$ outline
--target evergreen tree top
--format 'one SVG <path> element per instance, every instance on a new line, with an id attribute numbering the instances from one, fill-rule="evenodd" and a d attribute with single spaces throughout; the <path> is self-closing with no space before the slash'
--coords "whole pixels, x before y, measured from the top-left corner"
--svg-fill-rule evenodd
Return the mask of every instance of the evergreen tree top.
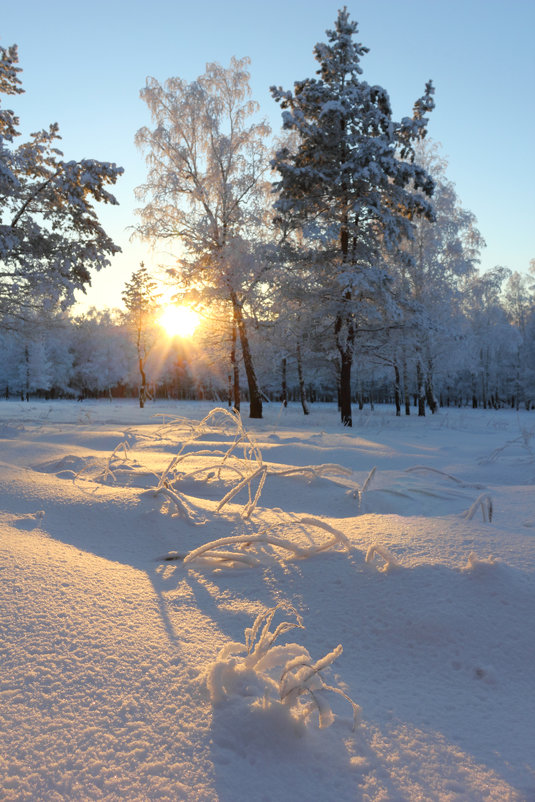
<path id="1" fill-rule="evenodd" d="M 337 19 L 335 23 L 335 29 L 326 31 L 329 43 L 317 43 L 314 49 L 314 56 L 321 66 L 317 72 L 326 83 L 340 80 L 340 76 L 344 76 L 348 74 L 363 74 L 359 63 L 362 56 L 369 52 L 369 48 L 357 42 L 353 38 L 358 30 L 358 22 L 349 20 L 349 13 L 345 5 L 344 8 L 339 10 Z"/>

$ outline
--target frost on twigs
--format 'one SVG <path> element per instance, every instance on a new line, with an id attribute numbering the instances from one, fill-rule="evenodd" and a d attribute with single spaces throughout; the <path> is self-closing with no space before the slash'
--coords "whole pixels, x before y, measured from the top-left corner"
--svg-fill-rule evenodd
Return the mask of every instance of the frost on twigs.
<path id="1" fill-rule="evenodd" d="M 230 483 L 231 487 L 217 505 L 218 512 L 244 489 L 247 493 L 247 500 L 242 509 L 242 517 L 248 519 L 256 506 L 266 478 L 266 471 L 260 450 L 246 431 L 238 414 L 221 408 L 216 408 L 200 421 L 161 474 L 155 493 L 169 491 L 177 498 L 181 498 L 179 487 L 185 480 L 225 481 Z M 225 426 L 231 439 L 230 445 L 225 448 L 210 447 L 202 450 L 194 448 L 198 440 L 217 429 L 218 435 Z M 200 456 L 203 461 L 202 467 L 198 465 Z"/>
<path id="2" fill-rule="evenodd" d="M 366 555 L 365 561 L 376 566 L 378 571 L 385 573 L 392 569 L 401 567 L 400 563 L 397 560 L 387 549 L 377 544 L 374 544 L 368 548 Z M 383 563 L 378 563 L 376 559 L 378 557 L 382 558 Z"/>
<path id="3" fill-rule="evenodd" d="M 535 426 L 530 429 L 526 427 L 520 427 L 521 434 L 517 437 L 508 441 L 502 446 L 497 448 L 489 455 L 480 459 L 479 463 L 484 465 L 496 462 L 502 455 L 505 451 L 510 450 L 514 452 L 520 448 L 520 452 L 523 456 L 523 461 L 532 464 L 535 460 L 535 454 L 533 446 L 533 441 L 535 437 Z"/>
<path id="4" fill-rule="evenodd" d="M 353 729 L 357 726 L 360 709 L 358 705 L 339 688 L 327 684 L 322 675 L 342 652 L 342 645 L 338 646 L 319 660 L 314 661 L 306 648 L 296 643 L 275 646 L 275 641 L 282 635 L 295 628 L 305 629 L 301 618 L 294 608 L 288 608 L 295 618 L 293 622 L 283 621 L 271 630 L 275 615 L 283 605 L 278 605 L 263 613 L 259 614 L 251 627 L 244 631 L 244 643 L 230 642 L 220 652 L 216 661 L 209 664 L 201 676 L 205 682 L 213 704 L 218 705 L 237 697 L 247 698 L 251 707 L 273 708 L 279 706 L 286 706 L 297 720 L 308 721 L 317 711 L 319 728 L 329 727 L 333 722 L 334 716 L 329 699 L 331 694 L 342 696 L 351 705 L 353 713 Z"/>
<path id="5" fill-rule="evenodd" d="M 468 510 L 464 512 L 462 517 L 468 520 L 472 520 L 479 507 L 481 510 L 482 518 L 484 522 L 492 522 L 493 512 L 493 505 L 491 496 L 487 494 L 481 494 L 474 502 Z"/>
<path id="6" fill-rule="evenodd" d="M 370 471 L 366 479 L 361 488 L 356 488 L 348 493 L 354 498 L 357 499 L 359 510 L 362 510 L 363 502 L 365 493 L 369 487 L 375 475 L 376 471 L 376 465 Z"/>
<path id="7" fill-rule="evenodd" d="M 260 448 L 246 430 L 238 413 L 221 408 L 215 408 L 196 425 L 160 476 L 155 493 L 172 494 L 173 499 L 182 512 L 185 505 L 181 489 L 186 482 L 194 481 L 209 483 L 222 482 L 229 488 L 217 504 L 216 513 L 220 511 L 242 493 L 246 493 L 246 501 L 241 504 L 241 518 L 249 519 L 258 504 L 267 476 L 272 475 L 282 476 L 301 475 L 310 479 L 352 473 L 341 466 L 329 464 L 291 468 L 271 468 L 264 464 Z M 212 445 L 200 451 L 195 444 L 205 436 L 217 437 L 226 436 L 231 442 L 222 449 Z M 173 420 L 164 424 L 166 435 L 170 436 Z"/>
<path id="8" fill-rule="evenodd" d="M 265 527 L 259 534 L 224 537 L 204 544 L 184 556 L 184 564 L 200 559 L 213 565 L 228 565 L 243 564 L 254 566 L 272 563 L 276 560 L 285 559 L 305 559 L 327 550 L 342 548 L 349 549 L 350 543 L 343 533 L 321 520 L 313 518 L 303 517 L 284 523 L 284 528 L 289 529 L 292 522 L 299 529 L 306 527 L 308 543 L 303 545 L 287 537 L 279 536 L 276 528 Z M 313 542 L 310 527 L 329 533 L 330 537 L 319 542 Z"/>
<path id="9" fill-rule="evenodd" d="M 429 466 L 416 465 L 405 469 L 405 473 L 418 472 L 430 472 L 445 478 L 462 487 L 479 489 L 483 489 L 484 485 L 464 482 L 453 475 Z"/>

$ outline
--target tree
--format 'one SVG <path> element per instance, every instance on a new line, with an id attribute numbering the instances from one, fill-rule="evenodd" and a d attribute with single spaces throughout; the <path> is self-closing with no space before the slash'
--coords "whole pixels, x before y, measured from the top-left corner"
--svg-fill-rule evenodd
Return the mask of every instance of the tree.
<path id="1" fill-rule="evenodd" d="M 410 236 L 413 218 L 422 215 L 432 218 L 432 207 L 428 198 L 433 192 L 433 182 L 425 169 L 414 162 L 414 143 L 426 135 L 427 114 L 434 107 L 432 82 L 426 85 L 425 94 L 415 104 L 412 117 L 394 122 L 387 90 L 360 80 L 360 59 L 369 49 L 353 40 L 358 27 L 345 8 L 338 13 L 334 31 L 327 31 L 328 43 L 315 45 L 314 54 L 320 66 L 318 79 L 306 79 L 294 84 L 294 93 L 272 86 L 272 94 L 283 110 L 283 127 L 300 135 L 296 150 L 283 148 L 277 152 L 273 165 L 279 172 L 277 209 L 281 215 L 293 218 L 296 225 L 315 221 L 334 248 L 332 266 L 337 293 L 334 310 L 334 334 L 340 362 L 340 394 L 342 423 L 351 427 L 351 374 L 361 305 L 367 313 L 377 295 L 384 293 L 387 276 L 379 267 L 382 250 L 396 248 L 402 238 Z"/>
<path id="2" fill-rule="evenodd" d="M 535 310 L 535 296 L 529 284 L 529 277 L 516 271 L 509 276 L 504 293 L 504 308 L 510 322 L 518 330 L 519 340 L 515 362 L 516 374 L 514 392 L 517 407 L 521 396 L 523 396 L 524 402 L 528 410 L 533 396 L 533 377 L 535 370 L 535 365 L 533 343 L 533 322 L 532 317 Z"/>
<path id="3" fill-rule="evenodd" d="M 154 333 L 155 315 L 159 307 L 160 295 L 157 291 L 157 284 L 151 277 L 143 263 L 141 263 L 139 269 L 132 274 L 131 281 L 126 283 L 122 296 L 127 310 L 125 318 L 135 343 L 138 367 L 140 375 L 139 400 L 140 408 L 143 408 L 148 397 L 147 378 L 145 368 L 146 362 L 154 341 Z"/>
<path id="4" fill-rule="evenodd" d="M 432 176 L 435 186 L 433 197 L 434 217 L 432 221 L 422 217 L 414 221 L 411 238 L 402 243 L 402 253 L 394 257 L 391 263 L 401 297 L 405 300 L 406 312 L 399 351 L 403 361 L 407 359 L 406 351 L 412 352 L 415 357 L 416 382 L 420 415 L 424 415 L 426 399 L 432 413 L 436 412 L 438 405 L 434 391 L 435 366 L 451 351 L 455 338 L 460 338 L 461 320 L 460 308 L 463 288 L 477 273 L 481 249 L 485 244 L 477 228 L 475 215 L 462 207 L 453 185 L 446 175 L 447 162 L 442 158 L 437 144 L 427 139 L 415 148 L 415 160 Z M 400 367 L 394 362 L 395 371 Z"/>
<path id="5" fill-rule="evenodd" d="M 71 344 L 73 356 L 73 364 L 70 385 L 82 398 L 89 394 L 107 391 L 110 401 L 112 397 L 112 388 L 127 380 L 130 344 L 125 331 L 125 325 L 118 313 L 108 309 L 101 311 L 91 308 L 88 312 L 75 318 L 72 322 L 71 335 Z"/>
<path id="6" fill-rule="evenodd" d="M 109 257 L 120 250 L 104 232 L 92 204 L 93 200 L 116 205 L 116 199 L 104 188 L 109 184 L 114 184 L 123 170 L 113 164 L 87 159 L 79 161 L 62 161 L 62 152 L 54 146 L 60 137 L 57 123 L 31 135 L 31 139 L 17 147 L 13 147 L 19 121 L 12 111 L 3 109 L 0 113 L 0 313 L 5 325 L 17 325 L 17 321 L 31 318 L 33 312 L 53 311 L 59 304 L 64 308 L 73 303 L 75 290 L 83 290 L 91 281 L 90 270 L 109 266 Z M 14 95 L 23 92 L 20 84 L 17 49 L 14 45 L 8 49 L 0 47 L 0 94 Z"/>
<path id="7" fill-rule="evenodd" d="M 477 407 L 479 398 L 485 409 L 497 405 L 496 397 L 503 393 L 515 395 L 517 382 L 515 364 L 521 335 L 510 325 L 502 303 L 502 286 L 509 278 L 512 272 L 507 268 L 498 266 L 480 276 L 476 275 L 467 282 L 464 289 L 463 300 L 465 311 L 468 317 L 472 333 L 469 344 L 471 348 L 472 386 L 473 406 Z"/>
<path id="8" fill-rule="evenodd" d="M 142 221 L 138 230 L 143 237 L 177 239 L 184 250 L 176 274 L 178 280 L 189 286 L 201 285 L 207 302 L 212 298 L 227 305 L 233 332 L 239 336 L 250 396 L 250 418 L 262 418 L 262 397 L 259 389 L 248 336 L 247 303 L 249 289 L 258 279 L 258 264 L 252 252 L 252 231 L 260 222 L 265 209 L 266 186 L 264 178 L 268 163 L 264 141 L 270 130 L 264 122 L 250 122 L 258 107 L 250 99 L 248 59 L 233 59 L 228 69 L 209 63 L 204 74 L 190 84 L 177 77 L 168 79 L 163 87 L 155 78 L 149 78 L 141 96 L 148 106 L 156 127 L 152 131 L 145 127 L 138 131 L 136 139 L 138 146 L 147 151 L 148 176 L 145 184 L 138 189 L 138 197 L 149 201 L 139 212 Z"/>

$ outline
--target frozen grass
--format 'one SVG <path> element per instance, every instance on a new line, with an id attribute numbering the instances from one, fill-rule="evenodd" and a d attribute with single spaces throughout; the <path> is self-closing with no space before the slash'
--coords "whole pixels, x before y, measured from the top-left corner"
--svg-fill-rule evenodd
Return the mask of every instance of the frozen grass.
<path id="1" fill-rule="evenodd" d="M 463 515 L 466 520 L 472 520 L 478 509 L 482 510 L 481 511 L 483 522 L 492 522 L 493 514 L 493 504 L 491 496 L 488 494 L 481 494 Z"/>
<path id="2" fill-rule="evenodd" d="M 368 548 L 365 559 L 366 563 L 373 564 L 381 572 L 385 573 L 393 569 L 401 567 L 400 564 L 388 549 L 378 544 L 373 544 Z M 376 557 L 382 558 L 383 563 L 381 564 L 377 562 Z"/>
<path id="3" fill-rule="evenodd" d="M 201 676 L 207 687 L 213 704 L 220 705 L 236 696 L 247 697 L 251 707 L 261 705 L 264 710 L 281 704 L 287 707 L 295 718 L 307 722 L 317 711 L 319 728 L 329 727 L 335 718 L 329 699 L 331 693 L 343 697 L 351 706 L 353 714 L 353 730 L 357 725 L 360 708 L 350 697 L 339 688 L 327 683 L 322 675 L 342 653 L 342 645 L 338 646 L 315 662 L 306 648 L 298 643 L 275 644 L 279 637 L 296 628 L 304 629 L 302 619 L 293 607 L 288 609 L 294 615 L 295 621 L 281 621 L 272 632 L 271 627 L 277 611 L 286 606 L 280 604 L 258 615 L 252 626 L 244 631 L 244 643 L 230 642 L 222 648 L 216 660 L 207 666 Z"/>
<path id="4" fill-rule="evenodd" d="M 459 479 L 453 475 L 429 466 L 418 465 L 404 469 L 408 473 L 416 472 L 421 473 L 431 473 L 447 479 L 461 487 L 469 487 L 477 489 L 483 489 L 484 486 L 479 484 L 469 483 Z"/>
<path id="5" fill-rule="evenodd" d="M 289 554 L 292 559 L 305 559 L 326 551 L 341 547 L 348 550 L 350 546 L 349 542 L 343 533 L 326 523 L 317 519 L 304 517 L 288 520 L 300 528 L 306 525 L 308 534 L 312 544 L 302 545 L 287 538 L 280 537 L 269 531 L 269 526 L 260 534 L 231 536 L 208 542 L 188 553 L 183 559 L 184 565 L 201 559 L 215 565 L 225 564 L 230 565 L 239 563 L 255 566 L 272 563 L 274 559 L 278 560 L 276 549 Z M 332 536 L 323 542 L 319 543 L 314 542 L 311 536 L 311 529 L 319 529 L 328 533 Z M 223 550 L 223 547 L 234 547 L 231 551 Z"/>

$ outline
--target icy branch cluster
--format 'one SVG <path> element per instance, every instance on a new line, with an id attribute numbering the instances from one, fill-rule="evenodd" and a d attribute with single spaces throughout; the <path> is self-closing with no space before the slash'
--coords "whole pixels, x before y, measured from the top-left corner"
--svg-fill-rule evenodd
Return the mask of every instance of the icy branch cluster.
<path id="1" fill-rule="evenodd" d="M 339 688 L 326 683 L 322 674 L 342 653 L 341 644 L 315 662 L 305 647 L 296 643 L 275 646 L 275 641 L 282 635 L 294 628 L 304 629 L 301 616 L 291 607 L 296 622 L 283 621 L 271 630 L 274 617 L 282 605 L 277 606 L 259 614 L 251 627 L 244 631 L 244 643 L 230 642 L 221 650 L 216 660 L 208 665 L 202 675 L 214 705 L 220 705 L 230 698 L 238 696 L 247 697 L 254 706 L 261 705 L 266 708 L 281 704 L 287 706 L 296 718 L 306 721 L 317 711 L 320 729 L 333 724 L 334 716 L 329 698 L 331 694 L 340 695 L 350 703 L 353 713 L 353 729 L 357 726 L 360 709 L 358 705 Z"/>

